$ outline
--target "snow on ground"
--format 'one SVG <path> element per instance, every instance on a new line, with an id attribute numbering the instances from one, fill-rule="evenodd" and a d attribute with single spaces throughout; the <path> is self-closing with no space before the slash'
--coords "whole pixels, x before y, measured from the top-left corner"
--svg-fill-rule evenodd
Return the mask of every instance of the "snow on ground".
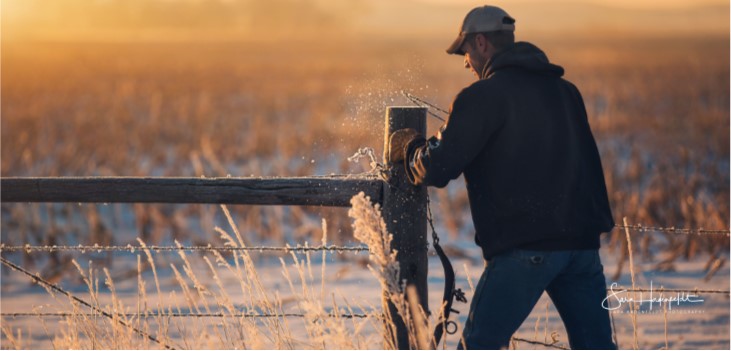
<path id="1" fill-rule="evenodd" d="M 716 294 L 699 294 L 693 298 L 703 302 L 675 304 L 666 315 L 656 303 L 650 312 L 648 303 L 641 307 L 637 320 L 637 336 L 640 349 L 662 349 L 667 344 L 669 349 L 729 349 L 729 296 Z M 339 306 L 350 305 L 355 313 L 367 313 L 380 307 L 380 286 L 370 271 L 366 268 L 367 253 L 327 253 L 325 275 L 321 273 L 321 253 L 312 254 L 312 277 L 308 283 L 313 291 L 327 297 L 325 301 L 332 301 L 333 295 Z M 726 265 L 708 282 L 703 281 L 706 257 L 698 257 L 691 261 L 678 260 L 675 272 L 652 271 L 653 263 L 635 261 L 637 287 L 693 288 L 729 290 L 729 269 Z M 3 270 L 0 294 L 0 308 L 3 313 L 28 312 L 67 312 L 72 309 L 64 297 L 51 298 L 45 289 L 30 283 L 29 279 L 18 272 Z M 283 269 L 278 257 L 254 253 L 253 257 L 258 272 L 267 290 L 282 297 L 284 312 L 302 313 L 296 301 L 301 287 L 289 255 L 282 255 L 296 284 L 293 292 L 282 273 Z M 516 334 L 520 338 L 548 342 L 553 334 L 557 336 L 559 346 L 568 346 L 566 335 L 559 317 L 549 298 L 544 294 Z M 66 326 L 56 317 L 46 318 L 43 324 L 38 317 L 9 317 L 2 320 L 15 332 L 22 330 L 24 348 L 52 348 L 51 337 L 63 331 Z M 465 255 L 451 254 L 457 277 L 457 285 L 467 292 L 468 300 L 472 296 L 467 277 L 476 285 L 484 266 L 478 248 L 469 240 L 457 240 L 444 238 L 442 243 Z M 136 274 L 123 280 L 125 273 L 136 271 L 137 253 L 120 252 L 115 254 L 114 266 L 109 270 L 114 277 L 117 294 L 133 313 L 137 309 L 138 298 Z M 182 262 L 176 253 L 156 253 L 155 258 L 165 303 L 176 306 L 187 306 L 180 287 L 168 265 L 173 262 L 182 272 Z M 624 306 L 612 314 L 616 335 L 620 348 L 631 349 L 633 345 L 633 326 L 628 308 Z M 439 306 L 443 287 L 443 272 L 437 256 L 431 256 L 429 262 L 429 307 Z M 234 301 L 247 301 L 236 277 L 220 268 L 221 280 Z M 212 289 L 216 286 L 200 255 L 188 253 L 201 281 Z M 67 277 L 59 284 L 84 300 L 89 298 L 87 287 Z M 369 348 L 382 348 L 380 344 L 366 337 L 375 333 L 375 325 L 365 324 L 359 334 L 366 336 L 359 346 Z M 152 272 L 146 271 L 144 275 L 149 304 L 158 300 Z M 603 249 L 601 253 L 607 278 L 614 272 L 617 258 Z M 102 306 L 111 302 L 111 297 L 103 282 L 103 273 L 99 271 Z M 455 308 L 462 312 L 456 317 L 460 327 L 465 323 L 468 306 L 455 301 Z M 627 267 L 617 283 L 624 288 L 632 287 L 629 271 Z M 296 320 L 300 317 L 291 317 L 290 327 L 305 335 L 304 325 Z M 20 253 L 3 253 L 4 257 L 19 263 L 21 259 Z M 447 348 L 456 348 L 458 334 L 447 338 Z M 545 347 L 519 343 L 518 348 L 541 349 Z M 10 347 L 4 334 L 1 339 L 3 348 Z M 88 260 L 88 255 L 76 258 L 81 264 Z M 206 323 L 218 323 L 217 318 L 208 318 Z M 297 254 L 299 260 L 305 260 L 305 254 Z M 325 289 L 321 292 L 323 276 Z M 176 290 L 175 297 L 169 294 Z"/>

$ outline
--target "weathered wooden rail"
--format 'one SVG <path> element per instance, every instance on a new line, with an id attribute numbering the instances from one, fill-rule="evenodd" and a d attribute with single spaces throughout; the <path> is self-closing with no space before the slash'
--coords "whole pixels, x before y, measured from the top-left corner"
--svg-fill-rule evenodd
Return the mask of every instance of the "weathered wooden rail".
<path id="1" fill-rule="evenodd" d="M 353 177 L 245 178 L 160 178 L 138 177 L 102 177 L 0 178 L 0 202 L 61 202 L 84 203 L 187 203 L 324 206 L 349 207 L 351 197 L 362 191 L 374 201 L 381 204 L 381 211 L 388 230 L 393 235 L 392 248 L 398 251 L 401 280 L 416 288 L 418 299 L 424 311 L 429 311 L 427 301 L 427 253 L 426 188 L 412 186 L 406 178 L 402 164 L 393 164 L 386 179 L 369 179 Z M 389 150 L 389 137 L 394 131 L 405 128 L 412 128 L 426 135 L 426 108 L 416 107 L 388 107 L 386 115 L 384 138 L 384 153 Z M 393 336 L 392 343 L 400 349 L 417 348 L 409 342 L 407 325 L 399 318 L 394 306 L 384 298 L 384 308 L 389 310 L 394 318 L 393 325 L 386 323 L 387 335 Z"/>
<path id="2" fill-rule="evenodd" d="M 348 207 L 352 196 L 362 191 L 375 202 L 382 203 L 383 180 L 369 179 L 325 177 L 283 178 L 168 178 L 132 177 L 79 177 L 33 178 L 4 178 L 0 180 L 0 198 L 2 202 L 67 202 L 90 203 L 197 203 L 220 204 L 283 205 L 329 206 Z"/>

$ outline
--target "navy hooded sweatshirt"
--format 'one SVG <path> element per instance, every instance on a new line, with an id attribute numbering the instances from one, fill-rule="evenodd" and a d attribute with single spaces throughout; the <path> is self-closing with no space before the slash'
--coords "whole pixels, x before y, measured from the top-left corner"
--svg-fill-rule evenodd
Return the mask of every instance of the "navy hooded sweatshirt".
<path id="1" fill-rule="evenodd" d="M 413 140 L 406 148 L 406 169 L 412 184 L 443 187 L 451 180 L 464 173 L 476 235 L 476 242 L 482 248 L 485 259 L 514 248 L 542 250 L 599 249 L 599 235 L 612 229 L 614 225 L 598 150 L 589 125 L 583 100 L 576 86 L 562 78 L 564 69 L 551 63 L 542 51 L 530 43 L 518 42 L 493 56 L 484 69 L 482 79 L 461 91 L 453 101 L 448 120 L 437 135 L 428 139 Z"/>

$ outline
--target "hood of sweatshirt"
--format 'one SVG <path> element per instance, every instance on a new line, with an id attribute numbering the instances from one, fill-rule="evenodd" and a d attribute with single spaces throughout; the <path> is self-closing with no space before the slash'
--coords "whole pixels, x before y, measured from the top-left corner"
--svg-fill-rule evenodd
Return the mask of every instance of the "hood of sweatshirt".
<path id="1" fill-rule="evenodd" d="M 533 44 L 526 42 L 517 42 L 511 46 L 495 54 L 488 62 L 483 70 L 482 75 L 483 79 L 487 78 L 494 73 L 500 70 L 508 68 L 519 68 L 540 74 L 553 75 L 560 77 L 564 75 L 564 69 L 560 66 L 550 63 L 545 53 Z"/>

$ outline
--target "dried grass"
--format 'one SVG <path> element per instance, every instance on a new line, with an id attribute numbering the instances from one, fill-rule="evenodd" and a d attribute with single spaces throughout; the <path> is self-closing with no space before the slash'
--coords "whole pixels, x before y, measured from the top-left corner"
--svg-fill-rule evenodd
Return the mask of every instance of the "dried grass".
<path id="1" fill-rule="evenodd" d="M 285 311 L 286 304 L 279 291 L 273 292 L 266 288 L 248 251 L 235 251 L 229 259 L 216 250 L 196 263 L 183 249 L 176 251 L 180 261 L 169 265 L 178 287 L 168 291 L 163 290 L 154 253 L 140 240 L 144 252 L 137 255 L 137 286 L 133 306 L 127 306 L 119 293 L 108 269 L 103 267 L 104 288 L 100 288 L 96 269 L 90 261 L 87 270 L 74 260 L 80 279 L 86 284 L 89 304 L 113 315 L 112 319 L 101 316 L 87 316 L 85 308 L 70 300 L 72 316 L 66 317 L 52 342 L 55 348 L 81 349 L 141 349 L 158 348 L 164 345 L 188 349 L 353 349 L 370 348 L 384 339 L 384 320 L 379 312 L 380 307 L 369 306 L 364 308 L 360 302 L 341 296 L 338 300 L 335 293 L 326 294 L 326 258 L 324 254 L 320 276 L 316 278 L 310 252 L 303 258 L 292 252 L 290 259 L 280 258 L 283 277 L 296 304 L 294 311 Z M 395 260 L 397 254 L 391 251 L 390 240 L 380 215 L 362 195 L 354 197 L 356 212 L 360 211 L 353 224 L 358 236 L 371 246 L 372 270 L 377 279 L 390 289 L 391 300 L 399 304 L 405 316 L 426 316 L 418 307 L 408 305 L 398 281 L 398 264 Z M 226 245 L 234 247 L 245 247 L 244 240 L 227 208 L 221 206 L 234 235 L 219 227 L 214 228 Z M 13 332 L 8 324 L 3 323 L 2 332 L 9 344 L 21 350 L 26 343 L 20 330 Z M 157 298 L 148 296 L 142 254 L 146 256 L 154 281 Z M 214 324 L 209 317 L 169 318 L 166 313 L 224 313 Z M 421 346 L 428 345 L 426 322 L 422 320 L 416 325 L 414 340 Z M 147 311 L 153 304 L 157 313 L 152 319 L 125 316 L 133 311 Z M 162 344 L 158 345 L 116 321 L 118 320 L 156 337 Z M 234 316 L 242 313 L 249 313 L 280 316 L 275 318 L 248 318 Z M 238 306 L 231 297 L 237 285 L 245 299 Z M 356 311 L 368 313 L 367 319 L 343 318 L 341 314 L 352 314 Z M 304 318 L 293 322 L 282 315 L 286 313 L 302 313 Z M 327 245 L 327 221 L 322 221 L 322 244 Z M 303 324 L 306 335 L 299 335 L 290 323 Z M 224 283 L 222 272 L 235 279 L 237 284 Z"/>

